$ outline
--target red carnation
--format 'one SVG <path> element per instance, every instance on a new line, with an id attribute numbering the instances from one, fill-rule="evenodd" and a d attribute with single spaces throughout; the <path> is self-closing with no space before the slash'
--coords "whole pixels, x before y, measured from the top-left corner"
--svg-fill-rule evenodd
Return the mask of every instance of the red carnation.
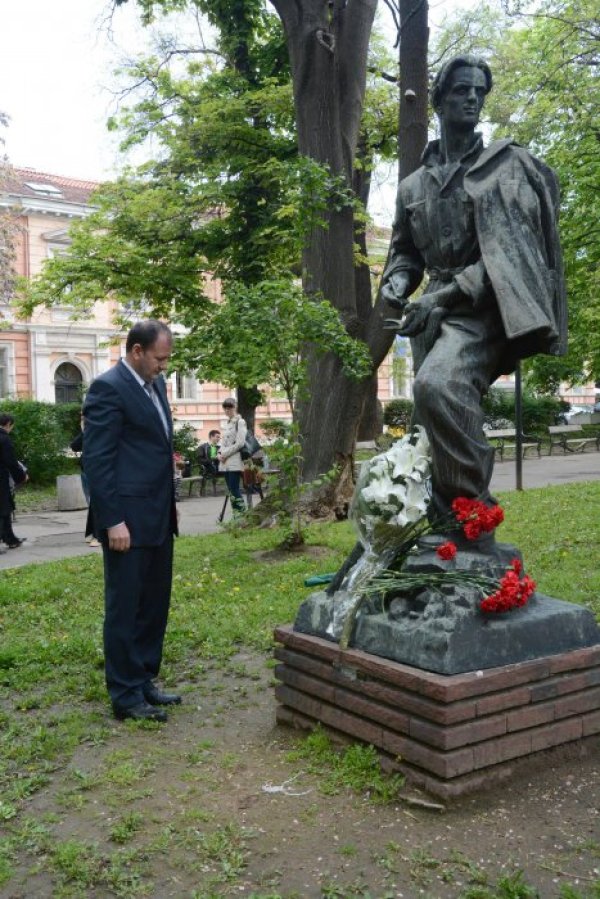
<path id="1" fill-rule="evenodd" d="M 452 510 L 458 522 L 463 523 L 463 532 L 468 540 L 476 540 L 482 532 L 487 533 L 492 532 L 504 519 L 504 511 L 499 505 L 488 506 L 480 500 L 463 497 L 457 497 L 452 504 Z"/>
<path id="2" fill-rule="evenodd" d="M 450 541 L 447 541 L 436 548 L 436 553 L 440 559 L 447 561 L 452 560 L 455 556 L 457 552 L 457 545 Z"/>
<path id="3" fill-rule="evenodd" d="M 527 574 L 520 581 L 519 574 L 522 569 L 522 564 L 516 558 L 512 563 L 512 568 L 507 571 L 500 581 L 499 588 L 495 593 L 483 599 L 480 604 L 480 609 L 485 612 L 504 612 L 519 607 L 524 606 L 537 587 L 535 583 Z"/>

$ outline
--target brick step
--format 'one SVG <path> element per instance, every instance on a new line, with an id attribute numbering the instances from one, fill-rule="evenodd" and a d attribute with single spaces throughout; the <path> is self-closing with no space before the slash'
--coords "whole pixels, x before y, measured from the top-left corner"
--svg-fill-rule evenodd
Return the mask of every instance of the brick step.
<path id="1" fill-rule="evenodd" d="M 400 756 L 399 766 L 415 781 L 441 796 L 457 795 L 486 783 L 486 771 L 491 783 L 497 781 L 499 774 L 513 769 L 505 763 L 530 757 L 549 748 L 575 742 L 600 733 L 600 645 L 494 669 L 449 676 L 427 672 L 351 649 L 343 651 L 334 643 L 279 627 L 275 635 L 280 644 L 274 653 L 280 662 L 276 669 L 279 722 L 314 728 L 317 721 L 343 734 L 368 742 L 388 756 L 388 764 Z"/>

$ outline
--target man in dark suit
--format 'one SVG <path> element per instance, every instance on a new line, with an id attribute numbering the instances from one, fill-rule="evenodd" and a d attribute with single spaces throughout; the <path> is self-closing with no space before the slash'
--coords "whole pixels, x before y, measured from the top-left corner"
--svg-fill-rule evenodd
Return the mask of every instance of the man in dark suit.
<path id="1" fill-rule="evenodd" d="M 166 712 L 160 707 L 181 702 L 180 696 L 162 692 L 153 681 L 159 672 L 170 601 L 174 536 L 177 532 L 173 470 L 172 424 L 163 374 L 173 349 L 170 329 L 160 321 L 148 320 L 135 324 L 127 336 L 125 358 L 91 383 L 84 405 L 85 429 L 83 447 L 84 466 L 89 483 L 94 533 L 103 545 L 105 588 L 104 646 L 106 680 L 115 718 L 166 721 Z"/>

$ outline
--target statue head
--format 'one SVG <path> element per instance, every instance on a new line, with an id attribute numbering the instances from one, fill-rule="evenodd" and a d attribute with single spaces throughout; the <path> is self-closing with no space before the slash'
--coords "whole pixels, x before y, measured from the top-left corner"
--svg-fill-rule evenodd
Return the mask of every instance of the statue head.
<path id="1" fill-rule="evenodd" d="M 484 96 L 488 94 L 492 87 L 492 74 L 489 66 L 482 58 L 469 54 L 460 54 L 449 59 L 440 69 L 434 79 L 430 93 L 432 106 L 437 115 L 441 115 L 443 102 L 455 79 L 455 74 L 458 69 L 477 69 L 483 74 L 479 79 L 483 87 Z"/>

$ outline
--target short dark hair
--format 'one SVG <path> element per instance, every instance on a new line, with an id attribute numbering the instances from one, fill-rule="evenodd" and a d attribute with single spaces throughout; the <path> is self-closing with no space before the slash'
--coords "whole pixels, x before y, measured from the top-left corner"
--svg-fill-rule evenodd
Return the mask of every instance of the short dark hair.
<path id="1" fill-rule="evenodd" d="M 0 427 L 4 427 L 8 424 L 14 424 L 14 418 L 11 414 L 5 413 L 0 413 Z"/>
<path id="2" fill-rule="evenodd" d="M 236 407 L 237 405 L 235 398 L 231 397 L 225 399 L 222 403 L 222 407 L 224 408 L 228 408 Z"/>
<path id="3" fill-rule="evenodd" d="M 137 343 L 145 351 L 156 342 L 161 333 L 165 333 L 172 337 L 170 328 L 164 323 L 158 320 L 151 319 L 140 321 L 135 323 L 130 330 L 127 336 L 126 345 L 126 352 L 129 353 Z"/>
<path id="4" fill-rule="evenodd" d="M 218 430 L 214 430 L 214 429 L 208 432 L 209 439 L 215 435 L 220 436 L 220 431 Z"/>
<path id="5" fill-rule="evenodd" d="M 455 69 L 462 67 L 479 68 L 483 73 L 486 79 L 486 96 L 490 91 L 493 84 L 491 69 L 487 63 L 483 58 L 470 54 L 461 54 L 453 57 L 441 66 L 433 81 L 430 93 L 432 108 L 437 111 L 448 88 L 448 83 L 451 75 Z"/>

